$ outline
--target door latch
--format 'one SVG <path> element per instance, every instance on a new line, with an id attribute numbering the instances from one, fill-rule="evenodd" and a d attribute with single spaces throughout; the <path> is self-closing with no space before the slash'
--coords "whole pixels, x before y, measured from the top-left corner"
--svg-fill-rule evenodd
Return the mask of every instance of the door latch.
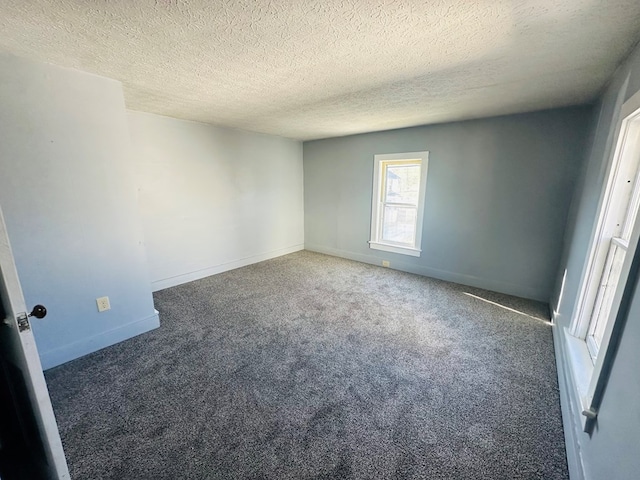
<path id="1" fill-rule="evenodd" d="M 47 309 L 41 305 L 36 305 L 30 314 L 22 313 L 18 314 L 17 318 L 16 318 L 19 331 L 22 332 L 31 329 L 29 319 L 32 316 L 36 318 L 41 319 L 45 317 L 47 313 Z"/>
<path id="2" fill-rule="evenodd" d="M 28 315 L 26 313 L 22 313 L 17 316 L 17 322 L 20 333 L 21 332 L 28 330 L 30 330 L 30 324 L 28 319 Z"/>

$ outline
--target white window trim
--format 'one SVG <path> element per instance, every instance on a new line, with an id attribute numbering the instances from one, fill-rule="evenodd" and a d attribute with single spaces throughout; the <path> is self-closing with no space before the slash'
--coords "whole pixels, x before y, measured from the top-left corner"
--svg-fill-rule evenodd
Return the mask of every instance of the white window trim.
<path id="1" fill-rule="evenodd" d="M 372 249 L 418 257 L 421 255 L 422 233 L 428 164 L 429 151 L 422 151 L 420 152 L 411 152 L 392 154 L 379 154 L 374 156 L 374 169 L 372 199 L 371 229 L 369 245 Z M 382 163 L 388 161 L 397 161 L 400 160 L 421 160 L 419 196 L 417 207 L 416 232 L 414 247 L 394 244 L 390 242 L 381 241 L 381 226 L 380 222 L 381 218 L 382 192 Z"/>
<path id="2" fill-rule="evenodd" d="M 598 209 L 598 221 L 595 228 L 586 262 L 573 317 L 569 328 L 565 329 L 565 349 L 568 359 L 573 393 L 581 413 L 582 429 L 588 433 L 592 424 L 588 421 L 596 418 L 599 399 L 595 398 L 601 375 L 612 359 L 607 354 L 607 349 L 611 341 L 617 315 L 620 308 L 623 294 L 640 235 L 640 218 L 636 222 L 629 236 L 628 248 L 613 299 L 610 312 L 597 357 L 593 362 L 587 343 L 587 336 L 591 320 L 591 314 L 600 278 L 600 273 L 606 260 L 606 248 L 603 255 L 599 248 L 600 242 L 607 234 L 605 222 L 607 215 L 607 210 L 617 172 L 625 154 L 640 151 L 640 134 L 633 136 L 629 134 L 640 131 L 640 91 L 622 105 L 621 112 L 616 130 L 617 136 L 617 143 L 608 168 L 607 180 L 602 193 Z M 632 198 L 630 208 L 640 200 Z"/>

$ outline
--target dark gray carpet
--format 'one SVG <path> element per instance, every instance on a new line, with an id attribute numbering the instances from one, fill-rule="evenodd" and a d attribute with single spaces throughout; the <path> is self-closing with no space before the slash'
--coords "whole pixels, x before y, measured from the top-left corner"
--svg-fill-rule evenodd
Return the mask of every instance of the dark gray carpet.
<path id="1" fill-rule="evenodd" d="M 154 297 L 163 324 L 159 329 L 46 372 L 47 377 L 73 479 L 568 479 L 551 333 L 546 305 L 310 252 L 300 252 L 159 292 Z M 514 308 L 518 313 L 466 294 Z"/>

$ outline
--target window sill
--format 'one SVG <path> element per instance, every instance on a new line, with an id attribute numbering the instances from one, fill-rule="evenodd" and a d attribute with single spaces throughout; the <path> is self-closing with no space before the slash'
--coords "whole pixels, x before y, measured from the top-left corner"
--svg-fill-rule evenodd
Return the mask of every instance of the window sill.
<path id="1" fill-rule="evenodd" d="M 572 335 L 566 327 L 564 330 L 564 336 L 566 352 L 572 385 L 572 396 L 575 395 L 574 402 L 579 409 L 582 427 L 584 432 L 589 412 L 591 412 L 591 400 L 588 394 L 591 381 L 594 370 L 594 366 L 585 341 Z"/>
<path id="2" fill-rule="evenodd" d="M 416 257 L 420 257 L 422 250 L 409 247 L 405 247 L 370 241 L 369 240 L 369 245 L 371 249 L 381 250 L 384 251 L 401 254 L 408 255 Z"/>

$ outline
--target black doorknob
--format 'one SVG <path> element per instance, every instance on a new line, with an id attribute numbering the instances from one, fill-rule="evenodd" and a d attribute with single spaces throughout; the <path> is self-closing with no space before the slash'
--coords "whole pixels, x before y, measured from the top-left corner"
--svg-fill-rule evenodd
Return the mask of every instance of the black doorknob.
<path id="1" fill-rule="evenodd" d="M 47 313 L 47 309 L 43 305 L 39 305 L 39 304 L 34 306 L 32 311 L 29 315 L 30 318 L 32 316 L 41 319 L 45 317 Z"/>

